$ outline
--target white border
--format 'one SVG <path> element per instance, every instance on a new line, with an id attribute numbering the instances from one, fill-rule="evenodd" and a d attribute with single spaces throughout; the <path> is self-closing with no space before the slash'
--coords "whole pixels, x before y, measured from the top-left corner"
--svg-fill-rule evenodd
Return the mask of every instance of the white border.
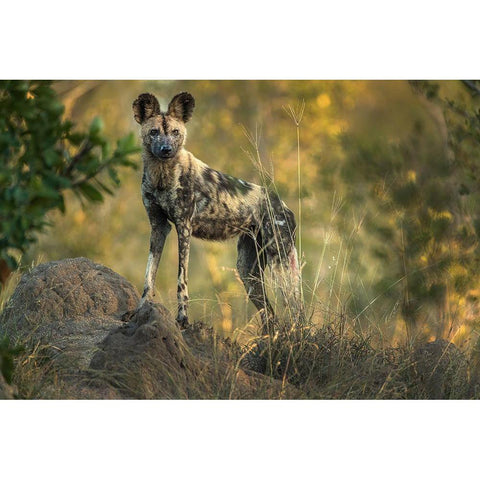
<path id="1" fill-rule="evenodd" d="M 2 476 L 5 471 L 13 474 L 4 478 L 76 479 L 95 478 L 199 478 L 220 479 L 271 478 L 280 479 L 329 478 L 392 479 L 419 478 L 467 478 L 468 474 L 477 470 L 477 446 L 471 434 L 478 432 L 480 425 L 477 403 L 472 401 L 183 401 L 46 401 L 24 402 L 1 402 L 2 428 L 0 447 L 2 454 Z"/>
<path id="2" fill-rule="evenodd" d="M 458 0 L 454 3 L 443 1 L 434 3 L 405 0 L 401 2 L 338 0 L 331 2 L 307 0 L 287 1 L 243 0 L 237 3 L 214 0 L 172 2 L 162 1 L 111 2 L 91 0 L 70 4 L 57 0 L 25 1 L 2 4 L 0 78 L 93 79 L 394 79 L 420 78 L 449 79 L 478 77 L 480 69 L 478 59 L 478 2 Z"/>
<path id="3" fill-rule="evenodd" d="M 417 78 L 450 79 L 479 77 L 478 46 L 478 13 L 476 3 L 467 1 L 429 3 L 410 0 L 387 2 L 378 0 L 321 2 L 298 0 L 294 2 L 247 0 L 240 2 L 184 0 L 180 2 L 142 1 L 117 3 L 86 0 L 75 3 L 24 0 L 2 4 L 0 78 L 91 79 L 394 79 Z M 331 401 L 261 402 L 73 402 L 0 402 L 2 471 L 6 478 L 141 478 L 170 475 L 176 478 L 307 478 L 311 476 L 331 478 L 462 478 L 475 469 L 476 443 L 469 432 L 479 432 L 478 402 L 335 402 Z"/>

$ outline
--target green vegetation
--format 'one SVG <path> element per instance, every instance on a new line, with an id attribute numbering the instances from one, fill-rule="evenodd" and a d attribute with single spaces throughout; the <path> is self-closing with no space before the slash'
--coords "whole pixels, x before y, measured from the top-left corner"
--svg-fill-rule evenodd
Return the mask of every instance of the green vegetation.
<path id="1" fill-rule="evenodd" d="M 16 269 L 18 254 L 24 254 L 48 224 L 46 214 L 56 209 L 65 214 L 65 193 L 72 190 L 83 202 L 103 202 L 105 193 L 114 194 L 109 184 L 118 187 L 119 181 L 118 169 L 122 166 L 135 166 L 129 157 L 138 150 L 133 134 L 120 138 L 114 150 L 102 132 L 102 121 L 97 117 L 91 123 L 87 131 L 77 131 L 71 121 L 63 119 L 64 107 L 49 82 L 31 81 L 1 81 L 0 86 L 0 153 L 2 160 L 0 166 L 0 257 L 11 270 Z"/>

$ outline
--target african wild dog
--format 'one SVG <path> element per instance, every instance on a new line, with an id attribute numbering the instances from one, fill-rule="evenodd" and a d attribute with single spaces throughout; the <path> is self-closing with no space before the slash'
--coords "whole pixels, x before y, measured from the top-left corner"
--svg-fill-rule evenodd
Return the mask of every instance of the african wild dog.
<path id="1" fill-rule="evenodd" d="M 178 300 L 178 310 L 177 321 L 183 329 L 188 325 L 187 305 L 188 301 L 187 276 L 191 236 L 208 240 L 225 240 L 239 235 L 237 268 L 251 301 L 262 312 L 263 328 L 266 333 L 273 318 L 273 310 L 265 295 L 262 280 L 263 271 L 266 265 L 277 271 L 288 271 L 290 293 L 298 290 L 300 275 L 295 244 L 295 216 L 275 194 L 269 193 L 264 188 L 216 171 L 195 157 L 184 148 L 186 137 L 186 124 L 192 116 L 195 103 L 193 96 L 185 91 L 173 97 L 166 112 L 162 112 L 155 96 L 147 93 L 141 94 L 133 103 L 134 118 L 141 126 L 141 135 L 143 143 L 143 161 L 142 196 L 151 226 L 150 251 L 146 270 L 144 290 L 139 307 L 154 295 L 154 283 L 159 262 L 166 238 L 173 224 L 177 230 L 179 259 L 177 296 Z"/>

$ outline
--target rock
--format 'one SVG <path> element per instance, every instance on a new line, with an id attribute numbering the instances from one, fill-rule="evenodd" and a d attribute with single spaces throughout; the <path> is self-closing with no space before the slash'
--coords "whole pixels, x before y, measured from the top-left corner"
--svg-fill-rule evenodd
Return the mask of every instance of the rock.
<path id="1" fill-rule="evenodd" d="M 41 264 L 22 276 L 21 280 L 0 317 L 0 333 L 8 335 L 11 341 L 40 346 L 55 355 L 57 363 L 69 368 L 83 368 L 88 366 L 92 353 L 97 349 L 96 344 L 102 340 L 111 329 L 121 325 L 121 314 L 135 307 L 139 298 L 135 289 L 128 281 L 107 267 L 97 264 L 86 258 L 75 258 Z"/>
<path id="2" fill-rule="evenodd" d="M 199 371 L 200 363 L 190 352 L 175 321 L 164 306 L 146 302 L 132 317 L 129 323 L 113 330 L 101 343 L 90 364 L 90 369 L 100 373 L 100 377 L 107 380 L 118 389 L 125 397 L 134 398 L 188 398 L 191 388 Z"/>
<path id="3" fill-rule="evenodd" d="M 300 395 L 292 387 L 274 379 L 252 372 L 247 373 L 236 367 L 235 356 L 235 349 L 229 340 L 218 338 L 211 328 L 199 323 L 190 325 L 188 329 L 181 332 L 175 321 L 167 310 L 161 305 L 147 303 L 132 316 L 131 322 L 111 332 L 99 346 L 99 350 L 92 359 L 90 366 L 93 379 L 97 375 L 102 381 L 106 380 L 120 392 L 123 398 L 172 399 L 203 398 L 232 398 L 241 399 L 264 398 L 296 398 Z"/>
<path id="4" fill-rule="evenodd" d="M 463 353 L 453 344 L 441 339 L 427 343 L 416 348 L 413 354 L 414 367 L 419 378 L 425 390 L 426 397 L 430 399 L 437 399 L 464 398 L 468 393 L 469 388 L 468 363 Z"/>

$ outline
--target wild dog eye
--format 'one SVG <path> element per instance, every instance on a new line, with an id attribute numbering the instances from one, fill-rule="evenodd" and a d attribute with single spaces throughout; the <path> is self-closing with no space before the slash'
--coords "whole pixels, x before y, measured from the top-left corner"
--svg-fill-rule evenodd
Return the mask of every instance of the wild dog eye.
<path id="1" fill-rule="evenodd" d="M 172 129 L 172 133 L 174 136 L 178 136 L 179 135 L 179 131 L 178 129 L 174 129 L 173 131 Z"/>
<path id="2" fill-rule="evenodd" d="M 152 136 L 153 137 L 158 135 L 159 134 L 159 130 L 157 129 L 151 129 L 149 133 L 151 137 Z"/>

